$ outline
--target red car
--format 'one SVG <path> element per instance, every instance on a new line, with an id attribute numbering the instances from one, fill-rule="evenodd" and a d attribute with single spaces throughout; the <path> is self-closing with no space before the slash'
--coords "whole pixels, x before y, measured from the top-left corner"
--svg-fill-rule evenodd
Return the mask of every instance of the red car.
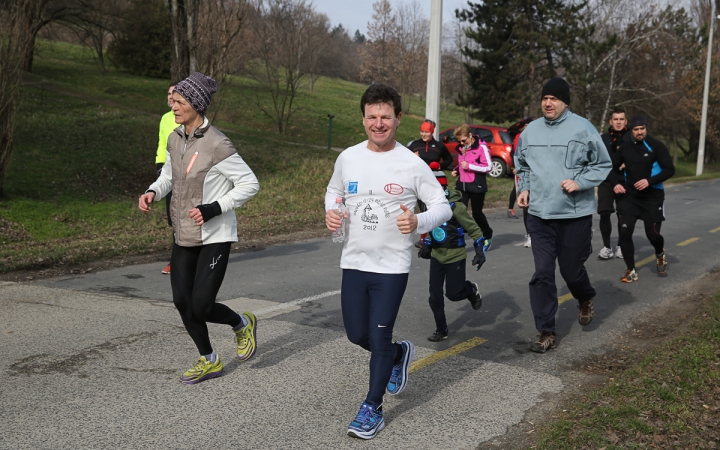
<path id="1" fill-rule="evenodd" d="M 478 125 L 470 124 L 469 126 L 473 134 L 478 136 L 488 144 L 492 161 L 492 168 L 488 175 L 496 178 L 509 175 L 514 164 L 510 155 L 512 150 L 513 138 L 506 128 L 502 127 L 487 125 Z M 440 132 L 440 141 L 445 145 L 453 156 L 454 165 L 457 165 L 457 141 L 453 134 L 455 128 L 451 128 Z"/>

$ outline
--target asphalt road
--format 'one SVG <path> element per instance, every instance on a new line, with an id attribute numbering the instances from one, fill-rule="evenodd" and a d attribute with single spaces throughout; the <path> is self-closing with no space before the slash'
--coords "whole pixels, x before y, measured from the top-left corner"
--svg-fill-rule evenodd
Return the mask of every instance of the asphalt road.
<path id="1" fill-rule="evenodd" d="M 519 422 L 530 408 L 565 389 L 562 372 L 575 360 L 602 351 L 637 318 L 683 294 L 694 281 L 720 266 L 720 181 L 706 181 L 667 187 L 665 235 L 669 266 L 668 277 L 657 276 L 652 251 L 640 227 L 635 236 L 636 258 L 641 264 L 638 284 L 620 283 L 625 264 L 619 259 L 600 261 L 595 257 L 602 244 L 595 222 L 594 252 L 586 266 L 597 292 L 594 321 L 584 329 L 577 322 L 577 301 L 570 298 L 559 274 L 558 348 L 540 356 L 528 351 L 535 334 L 526 285 L 533 272 L 531 250 L 525 248 L 522 220 L 507 219 L 504 212 L 488 215 L 496 234 L 487 262 L 479 273 L 469 267 L 468 278 L 479 283 L 484 300 L 481 311 L 473 311 L 468 302 L 445 302 L 451 337 L 435 345 L 426 339 L 435 328 L 427 300 L 428 261 L 415 259 L 394 336 L 414 342 L 419 349 L 407 389 L 398 397 L 385 397 L 387 427 L 370 443 L 345 437 L 345 431 L 363 399 L 367 386 L 367 355 L 345 339 L 339 304 L 339 245 L 323 239 L 232 254 L 226 278 L 218 299 L 239 310 L 253 310 L 260 316 L 257 357 L 243 365 L 233 359 L 232 334 L 224 327 L 211 325 L 211 337 L 227 369 L 223 377 L 191 387 L 178 382 L 179 375 L 197 360 L 196 352 L 172 305 L 168 277 L 160 274 L 162 263 L 125 267 L 109 271 L 24 283 L 0 284 L 1 370 L 4 376 L 0 391 L 0 448 L 189 448 L 193 447 L 320 448 L 394 447 L 399 448 L 473 448 L 505 433 L 508 427 Z"/>

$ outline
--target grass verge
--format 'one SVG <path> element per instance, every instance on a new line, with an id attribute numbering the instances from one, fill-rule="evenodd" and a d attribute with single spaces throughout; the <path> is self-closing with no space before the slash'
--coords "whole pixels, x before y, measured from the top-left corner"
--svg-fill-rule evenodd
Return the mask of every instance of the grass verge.
<path id="1" fill-rule="evenodd" d="M 666 448 L 702 449 L 716 448 L 720 442 L 720 419 L 718 413 L 720 409 L 720 291 L 705 299 L 687 325 L 671 333 L 665 341 L 645 355 L 643 359 L 611 378 L 608 384 L 579 397 L 570 399 L 569 404 L 552 422 L 545 425 L 535 449 L 607 449 Z"/>

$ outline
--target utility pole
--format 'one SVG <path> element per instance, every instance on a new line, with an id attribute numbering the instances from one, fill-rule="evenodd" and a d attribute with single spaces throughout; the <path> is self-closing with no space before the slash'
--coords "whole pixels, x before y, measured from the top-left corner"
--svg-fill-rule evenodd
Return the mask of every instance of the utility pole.
<path id="1" fill-rule="evenodd" d="M 711 62 L 713 35 L 715 16 L 715 2 L 711 0 L 711 16 L 708 46 L 704 87 L 702 110 L 700 132 L 696 171 L 696 176 L 703 174 L 704 154 L 706 137 L 707 117 L 707 112 L 709 96 L 709 90 L 711 66 Z"/>
<path id="2" fill-rule="evenodd" d="M 439 124 L 440 102 L 441 70 L 441 48 L 442 26 L 442 0 L 432 0 L 430 18 L 430 32 L 428 56 L 428 68 L 426 98 L 426 112 L 425 117 L 437 123 L 434 133 L 434 139 L 439 140 L 440 122 Z"/>

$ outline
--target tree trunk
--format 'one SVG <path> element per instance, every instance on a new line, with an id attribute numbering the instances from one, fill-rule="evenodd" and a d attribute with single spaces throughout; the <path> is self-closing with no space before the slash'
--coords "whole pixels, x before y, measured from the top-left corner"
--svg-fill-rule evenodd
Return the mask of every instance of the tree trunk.
<path id="1" fill-rule="evenodd" d="M 198 42 L 197 35 L 200 0 L 184 0 L 185 5 L 187 41 L 188 55 L 188 67 L 189 71 L 188 75 L 197 71 L 198 71 L 198 59 L 197 55 L 198 47 Z"/>
<path id="2" fill-rule="evenodd" d="M 172 28 L 171 53 L 171 81 L 179 81 L 185 78 L 190 74 L 189 59 L 189 50 L 187 40 L 187 24 L 184 0 L 167 0 L 170 13 L 170 17 Z"/>
<path id="3" fill-rule="evenodd" d="M 11 152 L 16 121 L 15 115 L 19 97 L 19 88 L 22 78 L 22 70 L 28 62 L 27 56 L 32 54 L 34 47 L 34 41 L 37 31 L 30 33 L 29 25 L 40 16 L 41 9 L 38 3 L 19 0 L 5 2 L 5 15 L 3 25 L 0 29 L 0 84 L 4 88 L 0 90 L 0 198 L 4 193 L 4 186 Z M 32 63 L 32 57 L 29 61 L 31 69 Z"/>
<path id="4" fill-rule="evenodd" d="M 34 43 L 35 38 L 33 35 L 32 40 L 32 44 L 28 45 L 23 58 L 23 62 L 22 67 L 24 72 L 32 72 L 33 61 L 34 57 L 35 44 Z"/>

